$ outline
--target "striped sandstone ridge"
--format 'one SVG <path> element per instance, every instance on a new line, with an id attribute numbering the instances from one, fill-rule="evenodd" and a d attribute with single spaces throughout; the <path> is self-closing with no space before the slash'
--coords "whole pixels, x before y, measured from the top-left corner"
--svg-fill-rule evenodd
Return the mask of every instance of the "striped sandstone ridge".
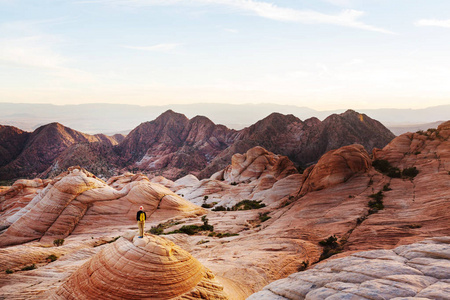
<path id="1" fill-rule="evenodd" d="M 271 283 L 261 291 L 250 296 L 247 300 L 285 300 L 318 299 L 328 300 L 341 299 L 357 299 L 362 300 L 385 299 L 399 300 L 408 299 L 433 300 L 446 300 L 450 294 L 450 237 L 440 237 L 426 240 L 419 243 L 401 246 L 391 250 L 376 250 L 356 253 L 344 258 L 332 260 L 318 265 L 310 270 L 293 274 L 286 278 Z"/>
<path id="2" fill-rule="evenodd" d="M 14 207 L 4 211 L 2 215 L 8 216 L 3 224 L 3 228 L 7 228 L 0 236 L 0 246 L 14 245 L 36 240 L 49 241 L 59 238 L 64 238 L 71 234 L 75 229 L 82 232 L 88 226 L 106 227 L 115 224 L 129 225 L 134 223 L 136 208 L 143 204 L 149 216 L 156 212 L 160 217 L 181 216 L 194 216 L 204 213 L 203 209 L 185 200 L 159 184 L 151 183 L 144 175 L 124 175 L 126 184 L 120 186 L 120 190 L 109 185 L 83 169 L 78 167 L 73 167 L 56 178 L 42 190 L 24 207 L 17 211 Z M 121 178 L 111 179 L 112 185 Z"/>
<path id="3" fill-rule="evenodd" d="M 141 240 L 133 233 L 126 235 L 96 254 L 67 279 L 65 283 L 51 293 L 49 299 L 152 299 L 156 300 L 163 299 L 228 299 L 221 286 L 215 279 L 213 274 L 187 252 L 164 238 L 152 235 L 146 235 Z"/>

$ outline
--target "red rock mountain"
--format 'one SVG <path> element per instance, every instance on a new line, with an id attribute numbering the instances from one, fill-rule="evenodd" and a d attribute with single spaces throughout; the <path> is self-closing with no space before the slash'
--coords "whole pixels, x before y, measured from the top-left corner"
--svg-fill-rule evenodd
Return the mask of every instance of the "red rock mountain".
<path id="1" fill-rule="evenodd" d="M 393 139 L 394 135 L 380 123 L 366 116 L 351 110 L 339 115 L 331 115 L 323 121 L 313 118 L 303 121 L 292 115 L 272 114 L 251 126 L 238 131 L 214 123 L 206 117 L 200 116 L 189 119 L 184 115 L 168 110 L 153 121 L 143 123 L 131 131 L 122 141 L 123 136 L 88 135 L 71 129 L 57 123 L 48 124 L 37 129 L 32 133 L 26 133 L 22 139 L 14 142 L 19 146 L 8 146 L 10 150 L 0 150 L 8 154 L 3 159 L 4 166 L 0 166 L 0 180 L 20 177 L 53 176 L 73 165 L 79 165 L 98 175 L 108 177 L 116 173 L 119 169 L 140 170 L 150 174 L 161 175 L 170 179 L 178 178 L 190 173 L 205 178 L 222 169 L 227 165 L 235 153 L 244 153 L 256 146 L 261 146 L 274 153 L 287 156 L 295 165 L 304 167 L 316 162 L 327 151 L 355 143 L 363 145 L 367 151 L 371 151 L 374 147 L 381 148 Z M 11 134 L 4 133 L 0 138 L 7 139 Z"/>
<path id="2" fill-rule="evenodd" d="M 4 126 L 0 125 L 0 168 L 7 164 L 11 161 L 15 159 L 22 151 L 26 143 L 28 137 L 30 133 L 21 130 L 15 127 L 11 126 Z"/>
<path id="3" fill-rule="evenodd" d="M 15 150 L 9 152 L 12 159 L 7 163 L 0 164 L 0 179 L 8 179 L 20 177 L 35 177 L 49 168 L 61 154 L 73 145 L 90 144 L 101 144 L 107 147 L 111 147 L 117 143 L 114 137 L 110 137 L 103 135 L 90 135 L 82 133 L 64 126 L 58 123 L 52 123 L 40 127 L 31 133 L 24 132 L 17 129 L 13 129 L 5 130 L 6 126 L 0 130 L 0 140 L 7 139 L 7 143 L 2 143 L 2 153 L 5 146 L 9 149 Z M 5 160 L 5 156 L 1 155 L 1 160 Z M 12 132 L 16 133 L 13 136 Z M 80 155 L 83 157 L 84 153 Z"/>
<path id="4" fill-rule="evenodd" d="M 133 168 L 155 173 L 171 179 L 177 178 L 189 173 L 193 173 L 201 178 L 205 178 L 224 168 L 235 153 L 243 153 L 256 146 L 261 146 L 272 152 L 287 156 L 297 165 L 304 166 L 315 162 L 327 151 L 351 144 L 358 143 L 362 145 L 370 152 L 374 147 L 382 148 L 394 138 L 393 134 L 379 122 L 357 112 L 350 110 L 342 114 L 330 116 L 322 122 L 316 118 L 309 119 L 304 122 L 292 115 L 285 115 L 274 113 L 251 126 L 239 131 L 231 130 L 221 125 L 216 125 L 205 117 L 196 117 L 190 120 L 183 115 L 168 110 L 154 121 L 143 123 L 131 132 L 118 147 L 120 156 L 123 160 L 123 166 L 132 165 Z"/>

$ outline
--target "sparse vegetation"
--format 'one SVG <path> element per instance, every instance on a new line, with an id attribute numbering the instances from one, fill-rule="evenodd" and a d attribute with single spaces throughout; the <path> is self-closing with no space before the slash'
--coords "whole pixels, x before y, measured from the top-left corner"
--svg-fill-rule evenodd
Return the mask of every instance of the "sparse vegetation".
<path id="1" fill-rule="evenodd" d="M 182 223 L 182 222 L 171 220 L 168 221 L 163 223 L 161 223 L 156 226 L 152 226 L 150 230 L 146 231 L 149 233 L 156 235 L 160 235 L 164 233 L 164 230 L 168 228 Z"/>
<path id="2" fill-rule="evenodd" d="M 333 235 L 323 240 L 318 243 L 323 247 L 323 251 L 319 259 L 319 261 L 323 260 L 332 256 L 342 251 L 342 247 L 340 245 L 337 241 L 337 236 Z"/>
<path id="3" fill-rule="evenodd" d="M 383 186 L 383 191 L 389 191 L 393 189 L 390 188 L 390 184 L 388 183 Z"/>
<path id="4" fill-rule="evenodd" d="M 400 169 L 392 166 L 390 164 L 387 160 L 374 160 L 372 164 L 375 169 L 380 172 L 392 178 L 413 178 L 420 172 L 414 167 L 408 168 L 401 171 Z"/>
<path id="5" fill-rule="evenodd" d="M 7 274 L 11 274 L 15 272 L 9 269 L 6 269 L 5 272 Z"/>
<path id="6" fill-rule="evenodd" d="M 56 255 L 52 254 L 50 255 L 46 258 L 47 261 L 52 262 L 56 261 L 58 258 Z"/>
<path id="7" fill-rule="evenodd" d="M 231 182 L 230 185 L 236 186 L 238 184 L 235 182 Z"/>
<path id="8" fill-rule="evenodd" d="M 111 240 L 106 243 L 112 243 L 119 239 L 121 236 L 116 236 L 118 237 L 115 237 Z"/>
<path id="9" fill-rule="evenodd" d="M 198 245 L 204 244 L 210 242 L 209 240 L 202 240 L 204 239 L 200 240 L 201 241 L 197 242 L 197 246 Z"/>
<path id="10" fill-rule="evenodd" d="M 257 209 L 262 208 L 266 206 L 264 203 L 260 203 L 263 201 L 247 200 L 242 200 L 231 208 L 232 211 L 242 210 L 246 210 Z"/>
<path id="11" fill-rule="evenodd" d="M 401 177 L 401 173 L 399 169 L 395 167 L 392 167 L 388 161 L 386 160 L 380 159 L 376 159 L 378 160 L 374 160 L 372 164 L 375 169 L 380 172 L 392 178 L 399 178 Z"/>
<path id="12" fill-rule="evenodd" d="M 228 209 L 223 206 L 217 206 L 213 208 L 212 211 L 228 211 L 226 210 Z"/>
<path id="13" fill-rule="evenodd" d="M 36 265 L 34 264 L 30 265 L 22 268 L 21 270 L 24 271 L 32 270 L 36 269 Z"/>
<path id="14" fill-rule="evenodd" d="M 214 237 L 222 238 L 226 237 L 236 236 L 240 235 L 237 233 L 222 233 L 212 232 L 207 236 Z"/>
<path id="15" fill-rule="evenodd" d="M 259 213 L 259 219 L 261 223 L 266 221 L 270 219 L 272 217 L 268 216 L 269 212 L 265 212 L 267 213 Z"/>
<path id="16" fill-rule="evenodd" d="M 404 177 L 413 178 L 420 172 L 415 168 L 417 167 L 411 167 L 406 169 L 405 168 L 402 172 L 402 176 Z"/>
<path id="17" fill-rule="evenodd" d="M 379 210 L 383 210 L 384 208 L 383 200 L 384 196 L 381 190 L 379 192 L 368 196 L 374 200 L 372 200 L 369 201 L 368 206 L 370 207 L 369 212 L 369 214 L 373 214 L 378 212 Z"/>
<path id="18" fill-rule="evenodd" d="M 218 202 L 213 202 L 209 204 L 205 203 L 204 203 L 200 206 L 203 208 L 211 208 L 215 206 Z"/>
<path id="19" fill-rule="evenodd" d="M 55 239 L 53 242 L 54 246 L 60 247 L 59 246 L 63 245 L 65 240 L 63 239 Z"/>
<path id="20" fill-rule="evenodd" d="M 407 228 L 415 229 L 420 228 L 423 226 L 420 224 L 415 223 L 413 224 L 406 225 Z"/>
<path id="21" fill-rule="evenodd" d="M 300 265 L 297 270 L 299 272 L 306 270 L 309 266 L 309 261 L 307 260 L 305 261 L 303 261 Z"/>
<path id="22" fill-rule="evenodd" d="M 148 232 L 155 235 L 159 235 L 163 234 L 164 229 L 162 225 L 163 224 L 159 224 L 156 226 L 152 226 L 150 230 Z"/>
<path id="23" fill-rule="evenodd" d="M 169 234 L 178 233 L 182 233 L 190 235 L 194 235 L 202 231 L 209 231 L 213 232 L 214 228 L 214 226 L 208 224 L 208 220 L 206 216 L 202 216 L 203 225 L 200 226 L 196 225 L 185 225 L 180 228 L 180 229 L 169 232 Z"/>

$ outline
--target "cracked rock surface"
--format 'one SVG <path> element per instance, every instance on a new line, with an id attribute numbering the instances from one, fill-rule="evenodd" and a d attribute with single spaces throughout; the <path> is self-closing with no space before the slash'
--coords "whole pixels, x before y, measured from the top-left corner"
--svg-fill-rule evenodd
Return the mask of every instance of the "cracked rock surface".
<path id="1" fill-rule="evenodd" d="M 250 296 L 248 300 L 322 299 L 326 300 L 341 299 L 368 299 L 372 300 L 391 299 L 399 300 L 404 299 L 428 299 L 432 300 L 449 299 L 450 295 L 450 237 L 441 237 L 428 239 L 418 243 L 401 246 L 391 250 L 377 250 L 355 253 L 346 257 L 329 261 L 318 265 L 310 270 L 293 274 L 287 278 L 276 281 L 268 285 L 261 291 Z"/>

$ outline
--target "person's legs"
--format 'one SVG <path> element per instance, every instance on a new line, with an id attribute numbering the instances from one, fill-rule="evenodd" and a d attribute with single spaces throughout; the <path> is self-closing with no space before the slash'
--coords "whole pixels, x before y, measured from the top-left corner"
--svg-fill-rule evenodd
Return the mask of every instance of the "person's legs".
<path id="1" fill-rule="evenodd" d="M 144 221 L 138 221 L 139 235 L 139 237 L 143 237 L 144 233 L 144 223 L 145 225 Z"/>

